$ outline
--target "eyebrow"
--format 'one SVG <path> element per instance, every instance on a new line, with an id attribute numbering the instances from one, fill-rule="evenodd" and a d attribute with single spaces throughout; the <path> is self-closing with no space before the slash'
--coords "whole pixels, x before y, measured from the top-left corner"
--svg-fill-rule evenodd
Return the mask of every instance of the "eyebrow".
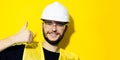
<path id="1" fill-rule="evenodd" d="M 45 19 L 40 18 L 42 19 L 40 20 L 47 21 L 53 21 L 59 23 L 67 24 L 69 22 L 65 22 L 57 21 Z"/>

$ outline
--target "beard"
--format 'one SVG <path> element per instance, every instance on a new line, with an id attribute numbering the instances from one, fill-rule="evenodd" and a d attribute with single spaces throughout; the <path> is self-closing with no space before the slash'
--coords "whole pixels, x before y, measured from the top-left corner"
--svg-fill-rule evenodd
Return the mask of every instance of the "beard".
<path id="1" fill-rule="evenodd" d="M 59 44 L 59 43 L 62 39 L 65 33 L 65 29 L 63 33 L 63 34 L 59 36 L 59 38 L 54 41 L 50 40 L 46 35 L 44 31 L 44 27 L 43 30 L 43 35 L 46 41 L 50 44 L 55 46 Z"/>

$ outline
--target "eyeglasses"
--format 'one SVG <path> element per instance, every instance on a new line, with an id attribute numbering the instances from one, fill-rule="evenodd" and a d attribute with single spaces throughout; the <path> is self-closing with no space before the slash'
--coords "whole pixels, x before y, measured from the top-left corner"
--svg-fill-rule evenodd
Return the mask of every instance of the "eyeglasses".
<path id="1" fill-rule="evenodd" d="M 54 21 L 44 20 L 44 23 L 49 26 L 51 26 L 55 25 L 59 27 L 63 27 L 68 23 L 66 22 L 62 22 Z"/>

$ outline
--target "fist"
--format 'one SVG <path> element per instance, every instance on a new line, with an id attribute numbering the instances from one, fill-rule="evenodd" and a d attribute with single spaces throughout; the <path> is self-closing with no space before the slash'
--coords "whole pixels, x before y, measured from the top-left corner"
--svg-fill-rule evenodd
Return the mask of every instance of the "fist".
<path id="1" fill-rule="evenodd" d="M 16 43 L 21 43 L 25 42 L 30 43 L 32 42 L 33 34 L 31 31 L 27 30 L 28 22 L 27 21 L 21 30 L 19 30 L 21 31 L 16 34 L 12 36 L 12 40 Z"/>

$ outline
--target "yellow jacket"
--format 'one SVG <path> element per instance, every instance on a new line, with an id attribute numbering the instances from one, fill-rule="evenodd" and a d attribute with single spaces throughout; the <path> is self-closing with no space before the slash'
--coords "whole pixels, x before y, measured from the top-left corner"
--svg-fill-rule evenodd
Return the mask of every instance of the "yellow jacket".
<path id="1" fill-rule="evenodd" d="M 44 57 L 44 55 L 42 47 L 40 43 L 39 43 L 37 47 L 35 48 L 26 48 L 24 49 L 23 60 L 45 60 Z M 67 52 L 62 49 L 60 49 L 60 53 L 59 60 L 79 60 L 78 56 L 72 53 Z"/>

